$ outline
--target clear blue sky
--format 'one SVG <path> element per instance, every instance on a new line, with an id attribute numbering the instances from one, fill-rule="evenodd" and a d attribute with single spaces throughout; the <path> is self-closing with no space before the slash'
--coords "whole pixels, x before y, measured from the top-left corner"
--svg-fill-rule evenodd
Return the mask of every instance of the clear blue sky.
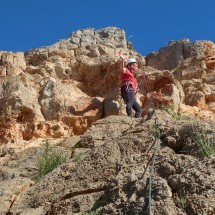
<path id="1" fill-rule="evenodd" d="M 149 54 L 150 52 L 155 51 L 166 45 L 171 40 L 176 40 L 184 38 L 188 38 L 192 41 L 199 40 L 209 40 L 215 43 L 215 0 L 127 0 L 46 0 L 2 0 L 0 6 L 0 50 L 7 51 L 26 51 L 33 48 L 51 45 L 61 39 L 65 39 L 69 36 L 71 32 L 81 29 L 88 28 L 100 29 L 105 27 L 114 26 L 125 30 L 127 38 L 133 43 L 134 49 L 143 55 Z"/>

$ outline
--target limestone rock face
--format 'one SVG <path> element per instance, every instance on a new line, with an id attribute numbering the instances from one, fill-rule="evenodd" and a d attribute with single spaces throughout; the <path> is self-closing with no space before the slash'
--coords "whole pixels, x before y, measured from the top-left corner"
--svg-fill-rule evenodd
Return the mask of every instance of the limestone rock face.
<path id="1" fill-rule="evenodd" d="M 1 140 L 6 142 L 13 138 L 22 138 L 26 140 L 34 138 L 56 137 L 69 136 L 82 133 L 95 121 L 101 118 L 104 114 L 103 101 L 106 96 L 119 86 L 119 74 L 118 51 L 122 50 L 127 56 L 131 56 L 144 59 L 127 44 L 124 31 L 114 27 L 110 27 L 102 29 L 85 29 L 74 32 L 66 39 L 58 42 L 48 47 L 43 47 L 30 50 L 24 53 L 0 52 L 0 73 L 1 77 L 0 98 L 0 114 L 3 126 L 6 118 L 10 119 L 11 123 L 7 123 L 7 127 L 1 127 L 2 133 Z"/>
<path id="2" fill-rule="evenodd" d="M 69 36 L 68 40 L 77 48 L 81 46 L 90 46 L 98 44 L 103 45 L 107 45 L 114 48 L 116 47 L 118 48 L 122 48 L 127 49 L 127 44 L 125 38 L 125 32 L 120 29 L 118 29 L 114 27 L 108 27 L 106 28 L 97 30 L 89 28 L 90 29 L 77 30 L 79 31 L 74 32 Z M 98 54 L 100 51 L 100 55 L 102 53 L 102 49 L 98 49 Z"/>
<path id="3" fill-rule="evenodd" d="M 159 70 L 167 70 L 173 75 L 173 79 L 179 83 L 180 87 L 180 94 L 181 99 L 176 103 L 181 104 L 175 108 L 179 107 L 178 111 L 183 114 L 191 115 L 206 119 L 214 120 L 214 88 L 215 66 L 214 68 L 215 60 L 215 46 L 212 42 L 208 41 L 197 41 L 192 43 L 186 39 L 185 40 L 171 41 L 167 46 L 163 47 L 158 51 L 154 53 L 149 54 L 146 58 L 146 65 L 150 66 Z"/>
<path id="4" fill-rule="evenodd" d="M 1 78 L 0 95 L 1 106 L 0 110 L 2 125 L 6 125 L 3 121 L 8 118 L 7 128 L 1 126 L 2 134 L 1 139 L 5 142 L 12 138 L 23 138 L 27 140 L 40 137 L 50 137 L 69 136 L 82 133 L 96 120 L 104 116 L 115 115 L 126 115 L 124 103 L 119 93 L 120 81 L 118 56 L 117 52 L 121 49 L 127 57 L 135 57 L 139 62 L 140 71 L 145 72 L 147 79 L 136 77 L 141 85 L 137 98 L 143 109 L 143 117 L 154 106 L 158 108 L 169 105 L 174 107 L 174 111 L 181 114 L 197 116 L 201 118 L 214 119 L 214 79 L 215 59 L 214 54 L 215 50 L 213 42 L 207 41 L 201 41 L 191 42 L 187 39 L 176 41 L 171 41 L 167 46 L 163 47 L 157 52 L 149 54 L 145 58 L 133 50 L 130 44 L 126 41 L 124 30 L 114 27 L 95 30 L 91 28 L 79 30 L 71 33 L 67 39 L 61 40 L 50 46 L 33 49 L 24 53 L 0 52 L 0 74 Z"/>
<path id="5" fill-rule="evenodd" d="M 133 57 L 138 60 L 140 69 L 139 74 L 144 72 L 147 78 L 136 77 L 141 85 L 137 96 L 137 100 L 142 105 L 143 117 L 152 108 L 160 108 L 164 106 L 173 106 L 175 113 L 197 116 L 201 118 L 214 120 L 214 109 L 215 99 L 214 92 L 215 48 L 213 43 L 209 41 L 201 41 L 191 42 L 187 39 L 172 41 L 166 46 L 156 52 L 143 57 L 132 49 L 132 45 L 126 41 L 125 31 L 115 27 L 108 27 L 96 30 L 92 28 L 84 29 L 72 32 L 67 39 L 61 40 L 50 46 L 33 49 L 24 53 L 0 52 L 0 100 L 1 104 L 0 111 L 2 125 L 0 129 L 2 133 L 1 140 L 6 142 L 13 138 L 22 138 L 26 140 L 41 137 L 64 137 L 83 133 L 95 120 L 111 115 L 125 115 L 125 106 L 120 94 L 120 81 L 118 55 L 118 51 L 122 50 L 127 57 Z M 5 128 L 5 121 L 8 121 Z"/>
<path id="6" fill-rule="evenodd" d="M 28 179 L 35 170 L 33 164 L 38 147 L 26 149 L 26 152 L 20 152 L 15 147 L 2 171 L 3 184 L 1 183 L 0 188 L 4 191 L 1 198 L 5 203 L 4 211 L 0 206 L 1 213 L 6 212 L 12 214 L 59 214 L 80 214 L 91 212 L 102 214 L 148 214 L 149 201 L 149 188 L 148 179 L 150 175 L 151 160 L 154 154 L 154 150 L 157 149 L 151 187 L 152 191 L 151 212 L 158 215 L 164 213 L 169 215 L 182 214 L 213 214 L 215 207 L 215 196 L 214 185 L 215 181 L 214 168 L 214 157 L 208 157 L 202 158 L 195 141 L 195 131 L 209 131 L 213 140 L 214 136 L 214 124 L 194 119 L 176 121 L 164 111 L 158 111 L 147 120 L 141 119 L 136 120 L 123 116 L 111 116 L 96 122 L 84 135 L 64 140 L 59 139 L 57 145 L 70 147 L 73 152 L 69 160 L 50 173 L 37 184 Z M 162 137 L 158 143 L 154 137 L 155 128 L 154 123 L 156 118 L 159 120 Z M 8 182 L 14 186 L 20 183 L 17 190 L 7 189 Z M 79 156 L 76 152 L 81 152 L 83 156 Z M 24 161 L 28 161 L 28 167 Z M 16 171 L 12 168 L 16 165 Z M 14 198 L 9 200 L 13 194 Z M 20 162 L 17 164 L 18 157 Z"/>
<path id="7" fill-rule="evenodd" d="M 209 66 L 210 65 L 214 63 L 211 63 L 211 56 L 213 59 L 215 52 L 215 47 L 213 43 L 209 41 L 200 41 L 190 42 L 189 39 L 181 39 L 183 40 L 174 41 L 170 41 L 168 45 L 161 48 L 159 51 L 151 53 L 150 54 L 146 56 L 146 62 L 147 66 L 150 66 L 160 70 L 172 70 L 176 68 L 180 63 L 188 58 L 189 58 L 196 57 L 194 58 L 205 60 Z"/>
<path id="8" fill-rule="evenodd" d="M 1 52 L 0 50 L 0 77 L 4 77 L 7 75 L 11 76 L 14 75 L 18 75 L 23 71 L 26 69 L 26 62 L 24 57 L 24 53 L 20 52 L 15 53 L 9 52 Z"/>
<path id="9" fill-rule="evenodd" d="M 187 40 L 172 41 L 157 52 L 143 57 L 132 48 L 132 44 L 126 41 L 125 32 L 121 29 L 112 27 L 97 30 L 89 28 L 72 32 L 67 39 L 61 40 L 50 46 L 33 49 L 24 53 L 0 52 L 0 184 L 0 214 L 21 215 L 66 215 L 98 214 L 120 214 L 131 215 L 148 214 L 149 206 L 149 179 L 153 156 L 156 155 L 152 181 L 151 210 L 154 215 L 214 214 L 215 208 L 214 144 L 215 96 L 215 67 L 214 44 L 209 41 L 191 42 Z M 119 49 L 128 57 L 137 58 L 140 70 L 135 74 L 140 86 L 136 96 L 143 110 L 142 118 L 136 119 L 126 116 L 124 103 L 120 95 L 120 77 L 118 53 Z M 33 177 L 38 170 L 36 164 L 38 155 L 47 141 L 59 149 L 59 153 L 67 153 L 68 161 L 55 169 L 38 182 Z M 197 140 L 201 140 L 206 148 L 201 148 Z"/>

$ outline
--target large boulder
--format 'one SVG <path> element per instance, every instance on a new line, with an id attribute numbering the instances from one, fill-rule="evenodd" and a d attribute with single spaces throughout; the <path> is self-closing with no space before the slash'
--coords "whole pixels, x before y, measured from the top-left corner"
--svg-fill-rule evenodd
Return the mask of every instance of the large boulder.
<path id="1" fill-rule="evenodd" d="M 157 51 L 153 52 L 146 56 L 146 65 L 149 66 L 153 67 L 160 70 L 172 70 L 179 66 L 182 62 L 188 58 L 194 58 L 204 60 L 206 63 L 207 67 L 213 67 L 213 59 L 215 52 L 215 46 L 212 42 L 208 41 L 200 41 L 190 42 L 189 39 L 181 39 L 183 40 L 171 41 L 170 41 L 168 45 L 161 48 Z"/>

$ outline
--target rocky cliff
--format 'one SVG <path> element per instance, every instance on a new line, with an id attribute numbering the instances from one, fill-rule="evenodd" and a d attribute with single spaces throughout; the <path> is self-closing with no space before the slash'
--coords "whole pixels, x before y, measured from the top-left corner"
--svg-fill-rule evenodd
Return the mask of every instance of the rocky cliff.
<path id="1" fill-rule="evenodd" d="M 215 214 L 215 188 L 214 161 L 215 138 L 214 131 L 215 109 L 215 45 L 209 41 L 202 41 L 190 42 L 188 39 L 173 41 L 158 51 L 143 57 L 132 48 L 132 44 L 126 41 L 126 36 L 123 30 L 113 27 L 102 29 L 85 29 L 74 32 L 66 39 L 59 41 L 51 46 L 29 50 L 25 53 L 16 53 L 0 51 L 0 159 L 1 168 L 0 177 L 0 214 L 44 215 L 59 214 L 124 214 L 131 215 L 149 213 L 149 198 L 151 198 L 152 213 L 157 215 L 164 214 L 170 215 L 199 214 L 210 215 Z M 146 73 L 146 79 L 138 75 L 138 80 L 141 85 L 137 97 L 143 111 L 142 118 L 137 120 L 125 116 L 123 101 L 119 94 L 120 81 L 118 55 L 120 49 L 126 56 L 136 58 L 139 63 L 139 74 Z M 35 164 L 37 155 L 47 139 L 53 144 L 69 154 L 69 160 L 49 174 L 39 182 L 31 179 L 37 170 Z M 207 145 L 203 140 L 207 139 L 210 143 L 212 153 L 203 155 L 197 139 L 202 140 Z M 154 154 L 157 155 L 154 168 L 152 184 L 152 196 L 149 196 L 149 178 Z M 156 138 L 159 129 L 159 142 Z"/>

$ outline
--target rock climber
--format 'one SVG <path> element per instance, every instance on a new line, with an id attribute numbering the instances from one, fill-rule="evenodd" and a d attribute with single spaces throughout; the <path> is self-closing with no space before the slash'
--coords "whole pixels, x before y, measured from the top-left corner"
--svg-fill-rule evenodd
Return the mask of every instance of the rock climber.
<path id="1" fill-rule="evenodd" d="M 120 68 L 121 72 L 121 82 L 122 80 L 121 89 L 121 95 L 126 105 L 126 111 L 128 116 L 132 116 L 132 109 L 136 110 L 135 111 L 135 118 L 140 118 L 141 116 L 141 108 L 137 101 L 136 100 L 136 95 L 138 87 L 136 79 L 134 76 L 134 72 L 138 69 L 138 65 L 136 60 L 132 58 L 128 59 L 125 65 L 125 57 L 122 53 L 122 51 L 119 51 L 118 53 L 120 58 L 121 58 Z"/>

